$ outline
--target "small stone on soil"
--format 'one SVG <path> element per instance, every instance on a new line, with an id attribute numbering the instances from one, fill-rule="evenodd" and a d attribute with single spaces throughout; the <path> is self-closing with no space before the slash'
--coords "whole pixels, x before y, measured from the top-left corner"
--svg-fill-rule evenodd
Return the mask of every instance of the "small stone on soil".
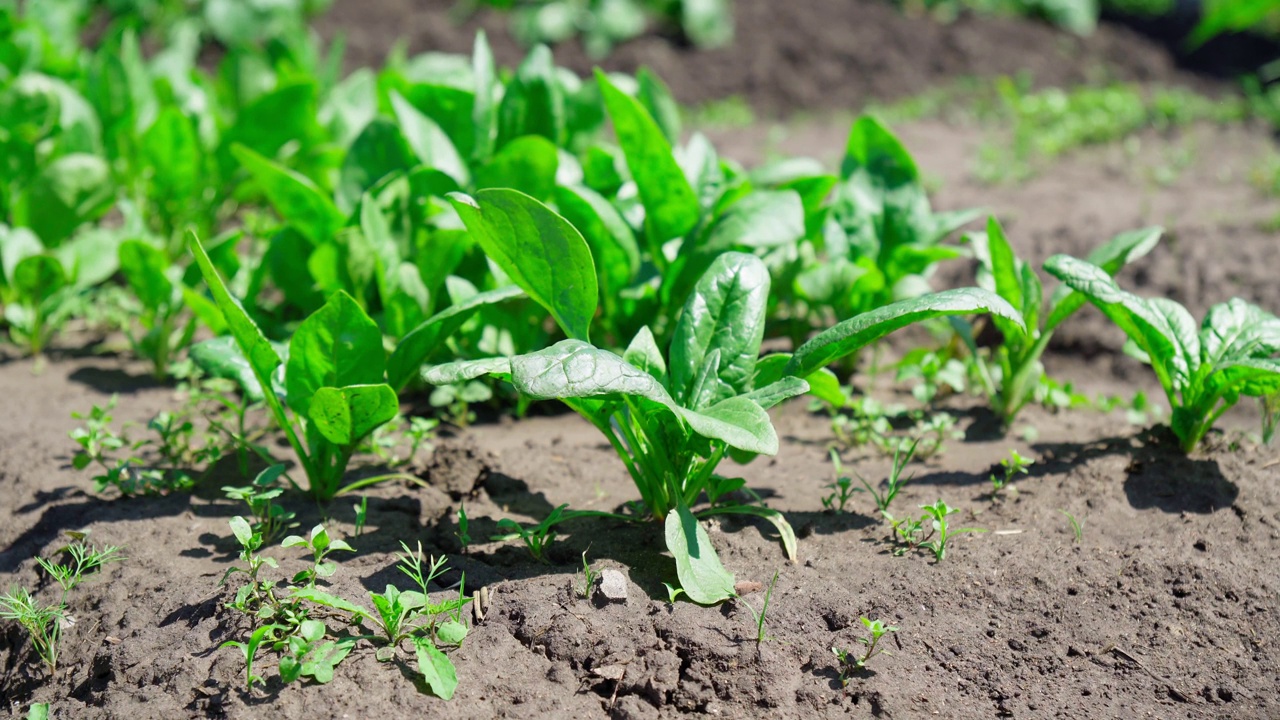
<path id="1" fill-rule="evenodd" d="M 620 571 L 615 569 L 606 569 L 601 572 L 599 588 L 599 592 L 608 602 L 626 602 L 628 595 L 626 576 Z"/>

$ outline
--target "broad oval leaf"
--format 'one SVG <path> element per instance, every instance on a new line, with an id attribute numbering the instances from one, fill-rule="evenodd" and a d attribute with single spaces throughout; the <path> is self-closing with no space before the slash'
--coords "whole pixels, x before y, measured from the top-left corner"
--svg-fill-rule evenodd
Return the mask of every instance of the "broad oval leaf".
<path id="1" fill-rule="evenodd" d="M 687 403 L 695 381 L 712 351 L 719 350 L 720 362 L 718 377 L 737 394 L 749 391 L 763 336 L 770 284 L 769 271 L 760 259 L 743 253 L 729 252 L 717 257 L 698 282 L 686 303 L 675 330 L 670 350 L 670 385 L 678 400 Z"/>
<path id="2" fill-rule="evenodd" d="M 322 387 L 340 388 L 355 385 L 370 385 L 382 383 L 386 364 L 381 332 L 376 325 L 347 293 L 339 291 L 331 296 L 324 306 L 301 323 L 292 337 L 285 378 L 289 405 L 299 414 L 310 417 L 310 404 L 314 393 Z"/>
<path id="3" fill-rule="evenodd" d="M 740 396 L 727 399 L 698 411 L 678 407 L 678 413 L 693 430 L 703 437 L 721 441 L 734 448 L 755 454 L 776 455 L 779 447 L 778 437 L 767 412 L 750 398 Z"/>
<path id="4" fill-rule="evenodd" d="M 606 299 L 616 295 L 629 286 L 640 267 L 640 253 L 633 232 L 617 209 L 602 195 L 584 186 L 556 187 L 554 198 L 560 213 L 580 231 L 589 245 L 595 260 L 601 295 Z"/>
<path id="5" fill-rule="evenodd" d="M 511 374 L 511 359 L 506 357 L 496 357 L 476 360 L 457 361 L 434 366 L 429 366 L 422 369 L 421 377 L 425 383 L 436 386 L 456 384 L 487 375 L 491 375 L 503 378 L 509 378 Z"/>
<path id="6" fill-rule="evenodd" d="M 538 399 L 578 398 L 622 396 L 642 396 L 674 408 L 675 403 L 662 385 L 649 373 L 632 365 L 617 355 L 578 340 L 566 339 L 544 350 L 511 358 L 511 381 L 522 394 Z"/>
<path id="7" fill-rule="evenodd" d="M 121 244 L 119 250 L 119 266 L 128 284 L 145 308 L 155 311 L 168 304 L 173 300 L 174 287 L 166 272 L 169 266 L 168 258 L 162 250 L 148 243 L 138 240 L 128 240 Z"/>
<path id="8" fill-rule="evenodd" d="M 1160 240 L 1164 231 L 1162 227 L 1154 226 L 1118 234 L 1107 243 L 1097 248 L 1086 257 L 1087 261 L 1100 267 L 1109 274 L 1113 276 L 1124 266 L 1148 254 Z M 1049 304 L 1049 314 L 1045 324 L 1046 331 L 1052 330 L 1086 303 L 1087 299 L 1076 293 L 1068 286 L 1061 286 L 1055 292 Z"/>
<path id="9" fill-rule="evenodd" d="M 446 655 L 435 647 L 431 638 L 422 634 L 414 638 L 414 643 L 418 667 L 423 676 L 425 682 L 432 692 L 442 699 L 447 700 L 451 699 L 456 689 L 458 682 L 454 665 Z"/>
<path id="10" fill-rule="evenodd" d="M 805 209 L 800 195 L 792 190 L 751 192 L 728 208 L 707 231 L 700 250 L 716 252 L 736 247 L 756 249 L 766 249 L 795 243 L 805 235 Z"/>
<path id="11" fill-rule="evenodd" d="M 682 589 L 693 602 L 704 605 L 716 604 L 734 596 L 734 576 L 724 568 L 718 557 L 706 531 L 686 506 L 681 502 L 665 519 L 665 533 L 667 546 L 676 562 L 677 574 Z"/>
<path id="12" fill-rule="evenodd" d="M 836 325 L 817 335 L 799 348 L 788 363 L 785 374 L 806 377 L 835 360 L 858 350 L 870 343 L 900 328 L 934 317 L 983 313 L 991 313 L 1007 319 L 1013 327 L 1025 330 L 1019 312 L 994 293 L 977 288 L 960 288 L 900 301 L 857 316 Z"/>
<path id="13" fill-rule="evenodd" d="M 321 434 L 330 442 L 342 447 L 353 446 L 378 427 L 390 421 L 399 411 L 398 401 L 395 391 L 387 384 L 349 386 L 340 388 L 321 387 L 310 397 L 309 417 Z"/>
<path id="14" fill-rule="evenodd" d="M 546 309 L 569 337 L 585 341 L 589 339 L 589 326 L 597 307 L 597 281 L 590 249 L 580 233 L 567 221 L 540 202 L 518 191 L 509 189 L 481 190 L 472 197 L 458 193 L 449 194 L 449 198 L 471 234 L 495 263 L 532 298 Z"/>
<path id="15" fill-rule="evenodd" d="M 645 209 L 649 236 L 658 243 L 685 235 L 696 225 L 699 214 L 698 199 L 675 159 L 663 132 L 641 103 L 615 87 L 601 70 L 596 70 L 596 76 L 618 140 L 638 189 Z"/>
<path id="16" fill-rule="evenodd" d="M 478 189 L 495 188 L 513 188 L 543 202 L 550 197 L 556 185 L 556 178 L 560 160 L 559 153 L 554 144 L 539 135 L 528 135 L 516 139 L 506 144 L 478 169 L 475 175 L 475 184 Z"/>
<path id="17" fill-rule="evenodd" d="M 354 210 L 362 195 L 389 174 L 396 172 L 406 172 L 416 165 L 414 154 L 397 125 L 387 118 L 375 118 L 356 137 L 343 160 L 335 195 L 337 206 L 345 213 L 350 213 Z"/>

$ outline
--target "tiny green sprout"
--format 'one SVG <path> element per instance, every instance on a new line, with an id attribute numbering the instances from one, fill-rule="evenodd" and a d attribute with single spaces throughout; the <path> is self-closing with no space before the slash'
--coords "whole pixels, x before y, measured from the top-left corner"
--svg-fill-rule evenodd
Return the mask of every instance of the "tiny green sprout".
<path id="1" fill-rule="evenodd" d="M 829 510 L 833 510 L 838 514 L 843 514 L 847 503 L 854 493 L 861 490 L 853 487 L 851 478 L 843 475 L 843 467 L 837 451 L 833 448 L 829 451 L 836 480 L 832 483 L 824 486 L 833 490 L 831 494 L 826 496 L 821 499 L 823 506 Z"/>
<path id="2" fill-rule="evenodd" d="M 354 535 L 359 538 L 363 533 L 367 521 L 368 501 L 368 496 L 361 496 L 361 501 L 357 504 L 353 505 L 353 509 L 355 514 L 355 522 Z"/>
<path id="3" fill-rule="evenodd" d="M 736 597 L 752 614 L 756 624 L 756 641 L 757 645 L 761 644 L 766 640 L 772 639 L 766 635 L 765 627 L 767 612 L 771 601 L 771 597 L 776 585 L 780 573 L 776 570 L 764 596 L 761 610 L 757 613 L 754 609 L 739 596 Z"/>
<path id="4" fill-rule="evenodd" d="M 465 503 L 460 503 L 459 509 L 457 513 L 457 528 L 455 535 L 459 541 L 463 553 L 466 553 L 471 542 L 471 538 L 469 534 L 469 520 L 465 510 Z"/>
<path id="5" fill-rule="evenodd" d="M 498 529 L 507 531 L 507 534 L 492 537 L 493 541 L 506 541 L 518 538 L 523 541 L 534 559 L 542 563 L 548 563 L 546 552 L 554 538 L 556 533 L 554 526 L 562 520 L 562 516 L 568 505 L 562 504 L 556 508 L 540 523 L 533 527 L 527 528 L 512 520 L 505 518 L 498 522 Z"/>
<path id="6" fill-rule="evenodd" d="M 0 619 L 15 621 L 26 631 L 30 637 L 33 649 L 44 663 L 51 676 L 55 674 L 60 650 L 61 634 L 66 608 L 63 602 L 49 605 L 40 604 L 26 588 L 18 587 L 0 596 Z"/>
<path id="7" fill-rule="evenodd" d="M 976 533 L 985 532 L 985 529 L 971 528 L 965 528 L 951 529 L 946 518 L 950 515 L 958 512 L 958 508 L 950 508 L 942 499 L 931 505 L 920 505 L 926 514 L 922 516 L 922 520 L 932 519 L 932 528 L 936 535 L 935 539 L 920 543 L 920 547 L 927 549 L 934 553 L 936 563 L 945 559 L 947 543 L 953 537 L 960 534 L 972 532 Z"/>
<path id="8" fill-rule="evenodd" d="M 254 661 L 263 643 L 269 640 L 268 636 L 280 628 L 275 625 L 264 625 L 254 630 L 249 639 L 245 642 L 231 640 L 223 642 L 219 648 L 234 647 L 240 650 L 245 660 L 246 689 L 251 692 L 255 683 L 265 684 L 264 678 L 253 673 Z"/>
<path id="9" fill-rule="evenodd" d="M 672 585 L 669 583 L 664 582 L 663 584 L 667 591 L 668 597 L 668 602 L 670 605 L 674 605 L 681 595 L 685 594 L 683 589 Z"/>
<path id="10" fill-rule="evenodd" d="M 64 564 L 41 557 L 36 558 L 37 562 L 62 589 L 64 604 L 68 593 L 80 584 L 87 575 L 97 571 L 107 564 L 124 560 L 119 547 L 109 545 L 100 550 L 81 541 L 77 541 L 66 546 L 61 550 L 69 556 L 70 564 Z"/>
<path id="11" fill-rule="evenodd" d="M 1064 509 L 1058 511 L 1065 516 L 1068 520 L 1074 536 L 1074 540 L 1076 544 L 1081 544 L 1083 537 L 1083 529 L 1084 521 L 1078 519 L 1071 513 Z"/>
<path id="12" fill-rule="evenodd" d="M 598 581 L 599 573 L 592 568 L 587 560 L 587 549 L 582 552 L 582 580 L 575 588 L 575 592 L 579 598 L 585 599 L 589 598 Z"/>
<path id="13" fill-rule="evenodd" d="M 895 448 L 893 462 L 885 491 L 880 493 L 864 479 L 860 478 L 867 492 L 871 494 L 875 501 L 877 508 L 883 517 L 892 520 L 892 516 L 888 512 L 890 505 L 901 489 L 911 478 L 901 478 L 902 471 L 912 459 L 921 440 L 917 438 L 904 446 L 900 445 Z"/>
<path id="14" fill-rule="evenodd" d="M 355 552 L 354 548 L 342 540 L 332 539 L 323 525 L 317 525 L 312 529 L 309 540 L 297 535 L 287 536 L 282 543 L 283 548 L 305 547 L 313 553 L 313 563 L 311 567 L 297 573 L 291 581 L 295 584 L 305 584 L 309 587 L 314 587 L 317 579 L 331 576 L 337 569 L 336 563 L 325 561 L 328 554 L 334 551 Z"/>
<path id="15" fill-rule="evenodd" d="M 880 641 L 887 633 L 894 633 L 898 631 L 897 626 L 886 626 L 882 620 L 871 620 L 864 616 L 859 619 L 870 634 L 870 638 L 860 638 L 856 640 L 867 648 L 860 658 L 856 653 L 833 646 L 832 650 L 838 661 L 840 668 L 840 674 L 839 678 L 842 686 L 846 686 L 853 675 L 865 670 L 867 663 L 874 657 L 880 654 L 891 654 L 887 651 L 878 647 Z"/>
<path id="16" fill-rule="evenodd" d="M 1008 457 L 1000 461 L 1003 471 L 1003 475 L 991 474 L 990 479 L 993 489 L 991 494 L 993 499 L 1006 489 L 1016 495 L 1016 488 L 1012 483 L 1016 475 L 1028 473 L 1028 469 L 1035 461 L 1020 455 L 1016 449 L 1011 449 Z"/>

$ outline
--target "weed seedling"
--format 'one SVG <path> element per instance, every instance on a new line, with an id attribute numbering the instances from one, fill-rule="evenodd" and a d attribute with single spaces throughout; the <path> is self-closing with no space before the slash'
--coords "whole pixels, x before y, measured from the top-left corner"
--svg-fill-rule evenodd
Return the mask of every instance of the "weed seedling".
<path id="1" fill-rule="evenodd" d="M 78 541 L 67 545 L 63 550 L 70 558 L 70 564 L 63 564 L 41 557 L 36 558 L 38 564 L 59 584 L 63 592 L 62 597 L 64 604 L 68 594 L 84 580 L 86 575 L 97 571 L 107 564 L 124 560 L 119 547 L 108 545 L 101 550 Z"/>
<path id="2" fill-rule="evenodd" d="M 587 560 L 587 551 L 582 552 L 582 578 L 581 582 L 575 589 L 576 594 L 583 599 L 588 599 L 597 583 L 598 577 L 598 573 L 591 568 Z"/>
<path id="3" fill-rule="evenodd" d="M 923 516 L 919 518 L 895 518 L 885 513 L 886 518 L 890 520 L 894 539 L 900 546 L 893 552 L 897 557 L 916 550 L 927 539 L 926 530 L 924 523 L 928 516 Z"/>
<path id="4" fill-rule="evenodd" d="M 1076 544 L 1081 544 L 1083 536 L 1083 521 L 1079 520 L 1072 514 L 1064 509 L 1058 511 L 1065 516 L 1068 520 L 1074 536 L 1074 540 Z"/>
<path id="5" fill-rule="evenodd" d="M 1011 449 L 1007 458 L 1001 460 L 1000 464 L 1003 469 L 1002 475 L 990 474 L 990 481 L 993 487 L 991 496 L 994 501 L 1006 488 L 1011 493 L 1016 495 L 1017 489 L 1012 483 L 1015 477 L 1020 474 L 1028 474 L 1028 468 L 1036 461 L 1032 459 L 1021 456 L 1016 449 Z"/>
<path id="6" fill-rule="evenodd" d="M 946 518 L 950 515 L 958 512 L 958 508 L 950 508 L 942 499 L 931 505 L 924 505 L 920 506 L 926 513 L 922 520 L 932 519 L 932 528 L 936 535 L 935 539 L 920 543 L 920 546 L 933 552 L 936 562 L 940 562 L 945 558 L 947 542 L 953 537 L 960 534 L 972 532 L 976 533 L 985 532 L 985 529 L 970 528 L 951 529 Z"/>
<path id="7" fill-rule="evenodd" d="M 756 642 L 758 646 L 770 638 L 766 636 L 765 630 L 767 613 L 773 592 L 779 575 L 778 571 L 776 571 L 766 591 L 761 609 L 758 613 L 740 597 L 736 598 L 752 613 L 756 626 Z"/>
<path id="8" fill-rule="evenodd" d="M 893 462 L 889 477 L 886 482 L 886 488 L 883 493 L 879 492 L 864 479 L 860 478 L 867 492 L 871 494 L 874 499 L 878 510 L 886 518 L 893 520 L 888 511 L 891 504 L 901 489 L 911 478 L 901 478 L 902 471 L 912 459 L 920 442 L 919 437 L 905 446 L 900 446 L 895 449 Z"/>
<path id="9" fill-rule="evenodd" d="M 367 521 L 368 501 L 368 496 L 361 496 L 361 501 L 357 504 L 352 506 L 355 514 L 355 522 L 354 535 L 359 538 L 364 530 Z"/>
<path id="10" fill-rule="evenodd" d="M 555 527 L 561 520 L 561 516 L 569 505 L 563 504 L 554 509 L 541 523 L 531 528 L 527 528 L 512 520 L 505 518 L 498 522 L 498 529 L 509 531 L 504 535 L 493 536 L 493 541 L 507 541 L 518 538 L 523 541 L 534 559 L 542 563 L 547 563 L 546 552 L 554 538 L 556 533 Z"/>
<path id="11" fill-rule="evenodd" d="M 222 490 L 228 499 L 246 502 L 253 517 L 252 530 L 262 536 L 264 542 L 270 542 L 286 529 L 294 527 L 298 524 L 293 521 L 297 514 L 287 511 L 273 500 L 283 494 L 284 489 L 276 484 L 286 468 L 283 463 L 270 466 L 258 474 L 250 485 L 242 487 L 223 486 Z"/>
<path id="12" fill-rule="evenodd" d="M 848 682 L 854 674 L 863 671 L 870 660 L 878 654 L 890 654 L 885 650 L 878 647 L 878 643 L 887 634 L 899 631 L 896 626 L 886 626 L 882 620 L 871 620 L 864 616 L 859 619 L 870 634 L 870 638 L 858 638 L 858 642 L 864 645 L 865 651 L 860 657 L 855 653 L 842 649 L 833 647 L 832 650 L 838 661 L 840 668 L 840 681 L 843 686 L 847 686 Z"/>
<path id="13" fill-rule="evenodd" d="M 245 660 L 246 691 L 251 692 L 255 683 L 261 684 L 265 683 L 264 678 L 254 674 L 254 662 L 259 650 L 268 639 L 269 635 L 280 628 L 275 625 L 264 625 L 255 629 L 246 642 L 231 640 L 223 642 L 219 648 L 234 647 L 240 650 Z"/>
<path id="14" fill-rule="evenodd" d="M 289 636 L 285 641 L 276 643 L 276 649 L 282 653 L 279 664 L 280 677 L 285 684 L 290 683 L 302 677 L 310 677 L 320 684 L 326 684 L 332 680 L 336 666 L 344 660 L 359 639 L 354 637 L 331 640 L 324 639 L 328 628 L 319 620 L 306 620 L 301 623 L 297 632 Z"/>
<path id="15" fill-rule="evenodd" d="M 16 621 L 28 633 L 34 649 L 47 668 L 51 677 L 56 671 L 59 654 L 62 626 L 65 618 L 65 605 L 61 602 L 49 605 L 44 605 L 35 600 L 27 589 L 19 587 L 0 596 L 0 619 Z"/>
<path id="16" fill-rule="evenodd" d="M 469 533 L 469 521 L 465 509 L 465 504 L 461 503 L 457 515 L 457 529 L 455 534 L 461 546 L 461 551 L 465 554 L 468 550 L 471 540 Z"/>
<path id="17" fill-rule="evenodd" d="M 858 489 L 853 487 L 851 478 L 843 475 L 843 468 L 838 454 L 834 448 L 829 451 L 833 467 L 833 471 L 836 477 L 836 481 L 826 486 L 834 491 L 830 494 L 822 498 L 822 505 L 829 510 L 833 510 L 838 514 L 844 513 L 847 502 Z"/>
<path id="18" fill-rule="evenodd" d="M 354 548 L 342 540 L 332 539 L 323 525 L 317 525 L 311 531 L 309 539 L 294 535 L 285 538 L 281 546 L 287 548 L 304 547 L 311 551 L 313 556 L 312 566 L 296 574 L 292 580 L 293 584 L 304 584 L 309 587 L 314 587 L 317 579 L 331 576 L 337 569 L 336 563 L 326 561 L 326 557 L 332 552 L 337 551 L 355 552 Z"/>

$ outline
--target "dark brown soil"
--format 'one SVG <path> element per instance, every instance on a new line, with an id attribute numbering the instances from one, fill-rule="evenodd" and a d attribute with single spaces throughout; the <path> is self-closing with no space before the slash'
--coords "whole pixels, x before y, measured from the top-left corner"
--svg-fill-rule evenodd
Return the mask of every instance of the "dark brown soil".
<path id="1" fill-rule="evenodd" d="M 1280 551 L 1280 455 L 1231 430 L 1188 459 L 1175 451 L 1163 430 L 1131 426 L 1121 414 L 1027 412 L 1024 424 L 1039 431 L 1036 442 L 990 436 L 990 418 L 967 397 L 945 401 L 969 434 L 923 464 L 894 507 L 901 512 L 940 498 L 961 509 L 961 524 L 989 531 L 960 536 L 942 564 L 921 556 L 895 557 L 868 498 L 856 495 L 845 515 L 821 511 L 831 474 L 828 424 L 797 401 L 774 412 L 783 444 L 780 454 L 740 469 L 750 488 L 786 514 L 801 536 L 799 564 L 787 564 L 771 526 L 731 519 L 714 523 L 710 534 L 726 566 L 743 581 L 776 582 L 762 645 L 750 612 L 741 602 L 710 608 L 667 603 L 663 582 L 675 579 L 659 530 L 587 519 L 568 524 L 543 566 L 514 544 L 478 542 L 462 554 L 453 517 L 465 500 L 473 538 L 488 538 L 501 517 L 540 520 L 556 505 L 611 510 L 637 497 L 624 469 L 595 431 L 572 415 L 501 421 L 440 438 L 419 467 L 431 488 L 384 486 L 370 491 L 368 528 L 356 538 L 350 501 L 321 508 L 295 494 L 284 499 L 305 529 L 322 520 L 360 551 L 340 558 L 331 590 L 353 598 L 404 580 L 393 567 L 401 541 L 447 555 L 472 589 L 488 588 L 491 607 L 453 658 L 459 670 L 459 693 L 448 703 L 417 692 L 406 663 L 382 663 L 363 645 L 339 668 L 333 684 L 281 686 L 269 662 L 267 688 L 245 695 L 241 657 L 219 643 L 244 636 L 249 622 L 222 604 L 230 597 L 218 581 L 236 557 L 226 520 L 242 508 L 221 498 L 217 487 L 240 478 L 219 472 L 191 496 L 125 500 L 92 495 L 87 474 L 72 470 L 71 415 L 120 392 L 119 418 L 142 422 L 176 402 L 173 390 L 148 383 L 145 366 L 113 357 L 57 354 L 42 370 L 29 360 L 0 361 L 0 574 L 9 582 L 41 586 L 32 557 L 54 553 L 66 530 L 91 530 L 93 541 L 126 545 L 128 559 L 74 592 L 62 667 L 52 680 L 43 676 L 16 628 L 0 631 L 0 696 L 18 717 L 32 701 L 52 702 L 59 718 L 668 717 L 693 713 L 730 717 L 1280 718 L 1280 581 L 1273 564 Z M 1178 297 L 1196 311 L 1236 293 L 1280 309 L 1280 294 L 1270 276 L 1275 235 L 1260 228 L 1278 209 L 1248 181 L 1270 141 L 1262 129 L 1197 127 L 1170 136 L 1144 135 L 1137 153 L 1108 148 L 1076 154 L 1018 186 L 983 186 L 970 175 L 983 130 L 926 120 L 899 129 L 938 187 L 937 204 L 945 209 L 981 205 L 1002 216 L 1019 253 L 1037 261 L 1056 251 L 1083 253 L 1118 230 L 1161 222 L 1173 235 L 1123 281 L 1146 293 Z M 850 80 L 813 104 L 846 105 L 889 86 L 867 76 L 871 39 L 917 32 L 944 47 L 971 32 L 1006 32 L 1007 48 L 985 46 L 957 57 L 995 63 L 1002 51 L 1054 58 L 1063 37 L 1021 24 L 962 22 L 945 30 L 881 13 L 874 4 L 849 1 L 873 20 L 849 35 Z M 1119 353 L 1121 338 L 1088 308 L 1061 330 L 1047 363 L 1054 373 L 1092 393 L 1154 389 L 1149 372 Z M 834 161 L 843 146 L 847 121 L 810 121 L 785 127 L 718 132 L 715 139 L 728 155 L 751 164 L 774 148 Z M 431 32 L 466 47 L 470 32 L 423 28 L 420 14 L 381 14 L 397 3 L 339 3 L 336 17 L 361 53 L 387 34 Z M 841 689 L 830 647 L 856 648 L 861 616 L 883 619 L 900 628 L 869 670 Z M 667 76 L 739 93 L 767 85 L 775 67 L 721 82 L 688 70 L 690 57 L 647 39 L 624 48 L 620 63 L 649 51 Z M 923 51 L 881 50 L 885 67 L 903 84 L 888 95 L 991 66 L 943 67 L 922 41 Z M 617 568 L 630 578 L 625 604 L 581 600 L 573 592 L 584 550 L 596 569 Z M 987 497 L 989 473 L 1012 446 L 1038 461 L 1013 498 L 995 504 Z M 820 13 L 742 0 L 744 18 L 822 26 Z M 847 451 L 845 466 L 874 481 L 886 476 L 888 459 Z M 1165 186 L 1152 181 L 1151 171 L 1186 146 L 1194 159 Z M 1244 406 L 1228 416 L 1228 428 L 1256 429 L 1257 411 Z M 1044 60 L 1060 81 L 1087 75 L 1081 64 Z M 282 578 L 302 567 L 302 553 L 276 550 Z M 962 281 L 968 271 L 961 263 L 940 273 L 939 285 Z M 1083 541 L 1076 543 L 1062 509 L 1084 521 Z M 817 48 L 790 39 L 796 63 Z M 1116 34 L 1105 33 L 1082 47 L 1105 50 Z M 1166 61 L 1150 56 L 1153 75 L 1167 75 Z M 684 88 L 686 100 L 715 94 Z M 763 593 L 745 599 L 758 609 Z"/>
<path id="2" fill-rule="evenodd" d="M 785 116 L 801 110 L 858 108 L 870 101 L 910 96 L 947 79 L 1027 73 L 1040 84 L 1056 86 L 1111 79 L 1147 81 L 1179 77 L 1188 82 L 1200 82 L 1178 72 L 1166 50 L 1136 33 L 1107 25 L 1090 38 L 1079 38 L 1036 23 L 1001 18 L 964 16 L 943 26 L 927 17 L 906 17 L 884 0 L 805 0 L 796 3 L 773 0 L 734 0 L 736 39 L 731 46 L 706 52 L 680 46 L 655 33 L 621 45 L 605 62 L 589 59 L 575 41 L 556 47 L 556 62 L 584 74 L 597 64 L 610 70 L 632 72 L 644 65 L 656 70 L 680 101 L 692 104 L 738 95 L 763 112 Z M 344 35 L 350 66 L 381 65 L 391 45 L 388 38 L 407 37 L 411 51 L 470 52 L 476 28 L 484 28 L 501 63 L 517 64 L 525 52 L 510 37 L 500 14 L 482 11 L 460 25 L 454 23 L 453 0 L 338 0 L 319 26 L 324 36 Z"/>

